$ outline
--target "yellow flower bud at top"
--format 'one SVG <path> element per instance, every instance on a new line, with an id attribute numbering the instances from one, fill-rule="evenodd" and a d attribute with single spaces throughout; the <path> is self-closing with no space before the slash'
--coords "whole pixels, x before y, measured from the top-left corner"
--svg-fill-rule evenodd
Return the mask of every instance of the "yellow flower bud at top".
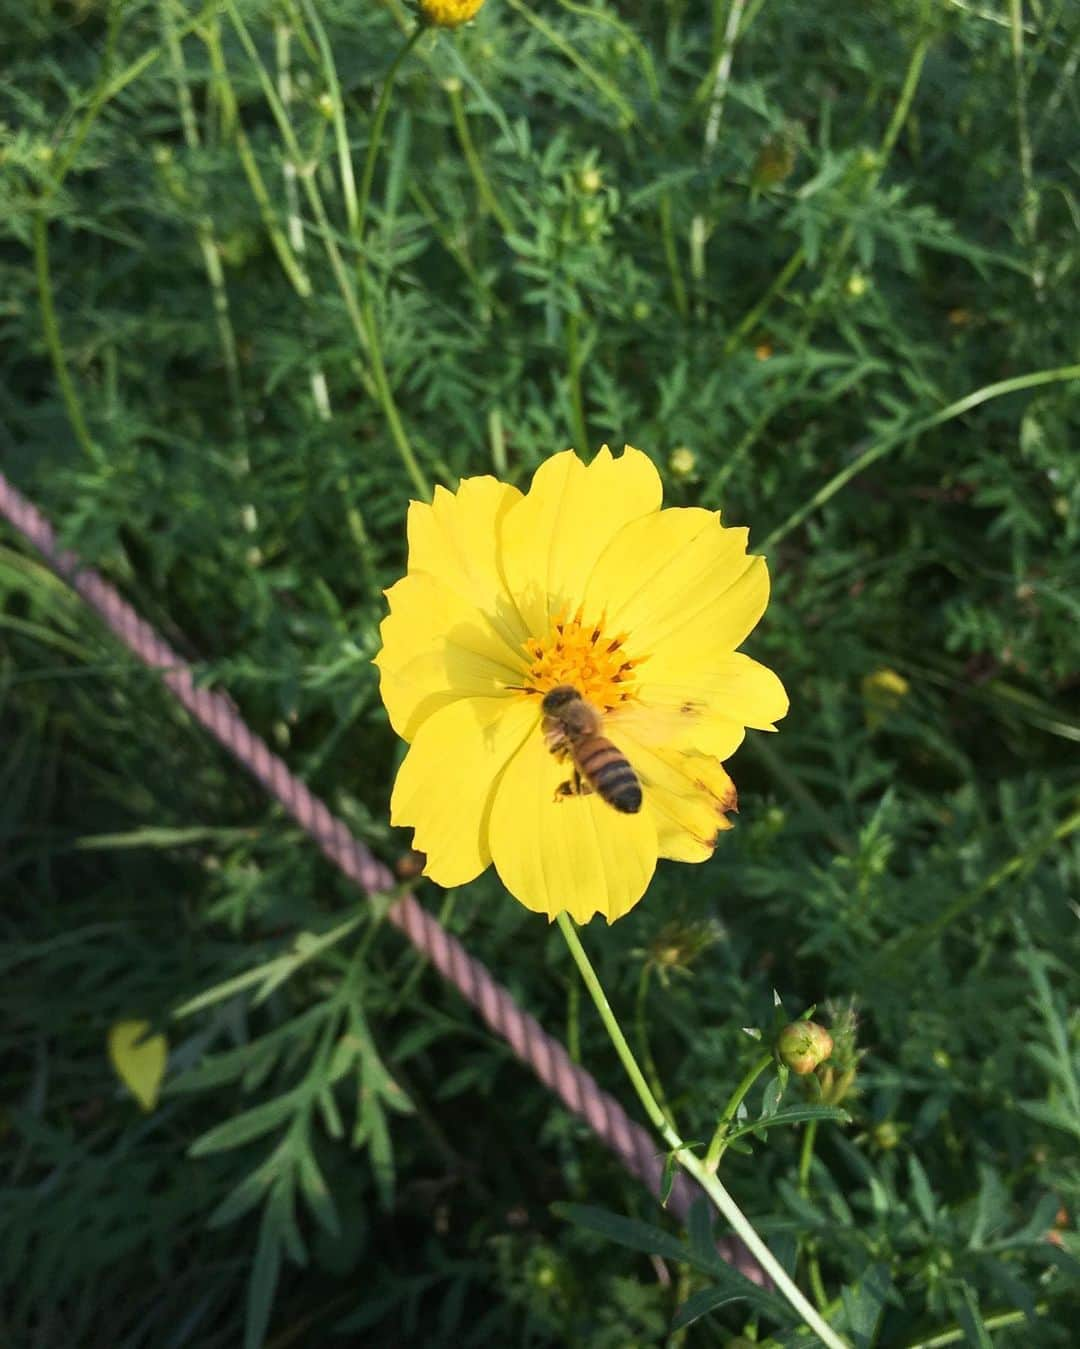
<path id="1" fill-rule="evenodd" d="M 858 298 L 865 294 L 869 284 L 865 276 L 860 271 L 853 271 L 849 276 L 846 283 L 845 288 L 849 296 L 853 298 Z"/>
<path id="2" fill-rule="evenodd" d="M 599 192 L 603 184 L 603 179 L 600 170 L 592 166 L 580 170 L 578 179 L 580 190 L 587 195 L 594 195 Z"/>
<path id="3" fill-rule="evenodd" d="M 694 452 L 689 446 L 677 446 L 670 454 L 668 463 L 671 472 L 675 477 L 685 479 L 692 475 L 696 467 L 697 460 Z"/>
<path id="4" fill-rule="evenodd" d="M 474 18 L 485 0 L 419 0 L 419 8 L 424 19 L 431 25 L 449 28 L 456 28 Z"/>
<path id="5" fill-rule="evenodd" d="M 796 1074 L 802 1076 L 813 1072 L 818 1066 L 829 1058 L 833 1051 L 833 1040 L 828 1031 L 821 1025 L 810 1021 L 801 1020 L 789 1024 L 780 1032 L 777 1042 L 777 1048 L 781 1061 Z"/>
<path id="6" fill-rule="evenodd" d="M 332 97 L 328 92 L 324 91 L 318 97 L 316 101 L 316 106 L 318 111 L 323 118 L 328 121 L 332 120 L 334 115 L 334 103 Z"/>

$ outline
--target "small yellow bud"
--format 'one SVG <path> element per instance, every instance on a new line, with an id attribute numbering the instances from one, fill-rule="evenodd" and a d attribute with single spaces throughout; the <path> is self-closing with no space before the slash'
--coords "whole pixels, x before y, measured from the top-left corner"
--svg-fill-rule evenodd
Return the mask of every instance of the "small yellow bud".
<path id="1" fill-rule="evenodd" d="M 878 729 L 900 706 L 910 691 L 910 682 L 896 671 L 888 667 L 882 667 L 868 674 L 863 678 L 861 686 L 866 724 L 870 730 Z"/>
<path id="2" fill-rule="evenodd" d="M 892 1151 L 901 1143 L 902 1130 L 894 1121 L 884 1121 L 874 1127 L 871 1134 L 871 1139 L 874 1146 L 882 1151 Z"/>
<path id="3" fill-rule="evenodd" d="M 424 19 L 433 26 L 455 28 L 474 18 L 485 0 L 419 0 L 419 8 Z"/>
<path id="4" fill-rule="evenodd" d="M 771 358 L 774 353 L 774 349 L 770 342 L 764 341 L 757 344 L 754 349 L 755 358 L 760 361 L 765 361 Z"/>
<path id="5" fill-rule="evenodd" d="M 463 82 L 458 76 L 450 76 L 443 80 L 442 85 L 443 90 L 449 95 L 455 95 L 460 93 L 463 88 Z"/>
<path id="6" fill-rule="evenodd" d="M 868 288 L 869 283 L 864 275 L 858 271 L 853 271 L 849 276 L 845 284 L 845 289 L 848 295 L 852 298 L 858 298 L 865 294 Z"/>
<path id="7" fill-rule="evenodd" d="M 600 170 L 592 166 L 590 166 L 581 170 L 578 176 L 578 184 L 582 192 L 587 195 L 594 195 L 599 192 L 603 184 L 603 179 Z"/>
<path id="8" fill-rule="evenodd" d="M 632 309 L 632 316 L 636 321 L 643 322 L 647 320 L 651 315 L 651 306 L 645 301 L 639 300 L 634 302 Z"/>
<path id="9" fill-rule="evenodd" d="M 334 107 L 333 100 L 330 94 L 325 91 L 319 95 L 316 101 L 316 106 L 319 113 L 328 121 L 332 120 L 334 113 Z"/>
<path id="10" fill-rule="evenodd" d="M 809 1021 L 801 1020 L 788 1024 L 778 1035 L 777 1048 L 781 1061 L 797 1075 L 803 1076 L 813 1072 L 818 1066 L 827 1060 L 833 1051 L 833 1039 L 827 1030 L 819 1024 Z"/>
<path id="11" fill-rule="evenodd" d="M 695 452 L 688 446 L 682 445 L 672 450 L 668 462 L 671 473 L 676 477 L 682 479 L 688 478 L 693 474 L 696 467 L 697 459 Z"/>

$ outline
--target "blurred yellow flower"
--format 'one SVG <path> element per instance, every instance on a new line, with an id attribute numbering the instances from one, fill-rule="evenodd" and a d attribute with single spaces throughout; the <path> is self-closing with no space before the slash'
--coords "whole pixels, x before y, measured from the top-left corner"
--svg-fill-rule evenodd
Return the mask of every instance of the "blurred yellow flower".
<path id="1" fill-rule="evenodd" d="M 882 667 L 864 676 L 861 685 L 866 724 L 870 730 L 877 729 L 898 709 L 910 691 L 908 679 L 889 667 Z"/>
<path id="2" fill-rule="evenodd" d="M 419 8 L 425 20 L 431 25 L 449 28 L 455 28 L 474 18 L 483 4 L 485 0 L 419 0 Z"/>
<path id="3" fill-rule="evenodd" d="M 747 530 L 723 528 L 716 513 L 697 508 L 661 509 L 661 480 L 649 458 L 630 446 L 616 460 L 605 445 L 587 468 L 572 450 L 556 455 L 538 468 L 527 494 L 487 476 L 463 480 L 455 494 L 438 487 L 432 505 L 412 502 L 408 516 L 409 572 L 387 592 L 391 612 L 381 626 L 380 690 L 394 728 L 411 746 L 396 779 L 391 805 L 391 823 L 414 828 L 414 847 L 426 856 L 425 874 L 444 886 L 463 885 L 493 863 L 505 887 L 528 908 L 552 917 L 565 910 L 580 923 L 601 912 L 609 922 L 625 914 L 644 894 L 660 856 L 693 863 L 708 859 L 737 797 L 722 764 L 740 745 L 746 726 L 770 730 L 789 704 L 774 673 L 736 651 L 767 607 L 769 580 L 764 558 L 747 556 Z M 593 709 L 609 749 L 631 766 L 641 790 L 616 808 L 577 773 L 575 753 L 546 733 L 541 705 L 547 692 L 567 685 Z"/>

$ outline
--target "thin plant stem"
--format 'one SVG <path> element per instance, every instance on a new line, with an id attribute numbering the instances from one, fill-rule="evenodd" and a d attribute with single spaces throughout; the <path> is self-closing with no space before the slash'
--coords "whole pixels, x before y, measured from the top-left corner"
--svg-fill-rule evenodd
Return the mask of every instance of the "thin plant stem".
<path id="1" fill-rule="evenodd" d="M 813 1119 L 807 1122 L 802 1139 L 798 1172 L 798 1193 L 804 1198 L 809 1196 L 810 1173 L 819 1120 Z M 828 1302 L 821 1272 L 820 1262 L 815 1242 L 812 1238 L 807 1244 L 806 1254 L 807 1262 L 807 1274 L 815 1301 L 820 1309 L 824 1309 Z"/>
<path id="2" fill-rule="evenodd" d="M 585 417 L 580 375 L 581 366 L 578 315 L 572 311 L 567 314 L 566 327 L 567 367 L 572 430 L 576 448 L 579 454 L 587 454 L 589 446 L 587 426 Z"/>
<path id="3" fill-rule="evenodd" d="M 195 220 L 194 227 L 207 278 L 232 412 L 234 431 L 242 448 L 237 468 L 241 477 L 250 470 L 246 446 L 247 434 L 237 346 L 219 248 L 212 217 L 208 212 L 200 212 Z M 201 140 L 188 82 L 182 47 L 176 32 L 172 11 L 175 0 L 160 0 L 159 9 L 185 144 L 193 152 L 201 149 Z M 255 524 L 254 507 L 244 507 L 243 518 L 248 525 Z"/>
<path id="4" fill-rule="evenodd" d="M 722 41 L 711 80 L 711 92 L 704 132 L 703 162 L 707 167 L 716 145 L 732 68 L 741 19 L 746 0 L 731 0 Z M 705 253 L 708 231 L 704 213 L 696 212 L 691 222 L 690 240 L 691 256 L 691 273 L 697 295 L 697 313 L 703 317 L 705 308 L 704 287 L 706 271 Z"/>
<path id="5" fill-rule="evenodd" d="M 306 254 L 306 240 L 301 216 L 296 164 L 286 156 L 281 163 L 287 213 L 286 218 L 289 245 L 298 259 Z M 278 93 L 283 107 L 287 113 L 292 100 L 291 47 L 291 31 L 288 25 L 279 22 L 275 26 L 275 55 Z M 317 357 L 312 357 L 310 364 L 310 381 L 313 401 L 319 420 L 325 423 L 332 420 L 332 408 L 326 376 Z"/>
<path id="6" fill-rule="evenodd" d="M 379 98 L 373 118 L 367 152 L 362 172 L 357 210 L 356 237 L 360 250 L 359 265 L 362 270 L 366 263 L 366 250 L 364 246 L 364 238 L 375 169 L 381 144 L 383 130 L 397 73 L 405 60 L 425 30 L 419 24 L 408 36 L 384 75 Z"/>
<path id="7" fill-rule="evenodd" d="M 351 235 L 359 240 L 362 230 L 363 212 L 358 201 L 340 86 L 329 40 L 313 0 L 303 0 L 303 7 L 314 33 L 327 83 L 347 224 Z M 381 123 L 378 133 L 373 133 L 373 139 L 381 134 Z M 391 71 L 396 73 L 400 58 Z"/>
<path id="8" fill-rule="evenodd" d="M 686 288 L 679 260 L 674 227 L 670 192 L 665 190 L 659 196 L 659 212 L 662 242 L 666 261 L 671 279 L 672 291 L 677 311 L 682 319 L 688 317 L 689 311 Z"/>
<path id="9" fill-rule="evenodd" d="M 312 284 L 300 260 L 304 250 L 303 231 L 294 232 L 296 166 L 291 156 L 282 157 L 286 184 L 288 237 L 280 228 L 271 198 L 242 122 L 228 75 L 221 43 L 219 27 L 216 22 L 207 26 L 201 33 L 218 87 L 218 96 L 223 106 L 223 121 L 234 140 L 240 161 L 259 211 L 261 220 L 284 272 L 299 297 L 304 301 L 312 296 Z M 290 174 L 292 191 L 290 196 Z"/>
<path id="10" fill-rule="evenodd" d="M 969 1335 L 966 1329 L 957 1326 L 928 1338 L 912 1341 L 905 1349 L 945 1349 L 947 1345 L 960 1344 L 969 1341 Z M 981 1317 L 981 1324 L 987 1330 L 994 1330 L 1023 1322 L 1028 1317 L 1024 1310 L 1009 1310 Z M 1045 1316 L 1049 1305 L 1046 1301 L 1035 1305 L 1034 1309 L 1035 1316 Z"/>
<path id="11" fill-rule="evenodd" d="M 577 979 L 572 979 L 568 981 L 567 996 L 567 1049 L 569 1056 L 574 1063 L 581 1063 L 580 1014 L 580 984 Z"/>
<path id="12" fill-rule="evenodd" d="M 647 1080 L 670 1125 L 674 1128 L 678 1127 L 672 1110 L 663 1089 L 652 1053 L 648 1035 L 647 1014 L 647 999 L 652 970 L 652 964 L 647 960 L 642 963 L 635 1002 L 635 1030 L 638 1046 Z"/>
<path id="13" fill-rule="evenodd" d="M 809 1181 L 810 1171 L 816 1139 L 818 1122 L 815 1118 L 806 1123 L 802 1140 L 798 1173 L 798 1189 L 801 1196 L 806 1197 L 809 1193 Z"/>
<path id="14" fill-rule="evenodd" d="M 1034 185 L 1032 148 L 1027 107 L 1027 89 L 1024 74 L 1024 33 L 1022 0 L 1009 0 L 1011 48 L 1014 71 L 1014 91 L 1018 149 L 1022 183 L 1022 198 L 1021 209 L 1028 245 L 1032 258 L 1032 281 L 1037 298 L 1042 298 L 1044 279 L 1036 257 L 1038 226 L 1038 198 Z"/>
<path id="15" fill-rule="evenodd" d="M 935 427 L 962 415 L 981 404 L 1010 393 L 1058 382 L 1080 379 L 1080 364 L 1039 371 L 990 384 L 967 395 L 935 413 L 920 419 L 881 438 L 836 474 L 805 503 L 767 537 L 761 546 L 764 551 L 769 550 L 796 528 L 810 515 L 828 501 L 858 474 L 896 448 Z"/>
<path id="16" fill-rule="evenodd" d="M 33 215 L 32 238 L 35 269 L 44 338 L 71 427 L 79 444 L 87 458 L 94 464 L 101 464 L 101 454 L 90 433 L 78 395 L 68 367 L 56 315 L 48 248 L 48 221 L 45 209 L 42 205 Z"/>
<path id="17" fill-rule="evenodd" d="M 462 151 L 474 182 L 478 196 L 482 204 L 496 220 L 504 236 L 513 233 L 513 223 L 495 195 L 484 170 L 470 132 L 461 93 L 460 81 L 449 81 L 446 87 L 456 134 Z"/>
<path id="18" fill-rule="evenodd" d="M 731 1095 L 725 1106 L 707 1151 L 704 1164 L 708 1171 L 715 1174 L 727 1145 L 727 1137 L 738 1110 L 748 1092 L 761 1073 L 774 1063 L 774 1057 L 771 1051 L 759 1056 L 751 1065 Z"/>
<path id="19" fill-rule="evenodd" d="M 563 911 L 557 920 L 571 953 L 616 1051 L 649 1119 L 673 1153 L 676 1161 L 694 1178 L 773 1280 L 778 1290 L 829 1349 L 848 1349 L 843 1341 L 794 1283 L 723 1185 L 690 1150 L 668 1121 L 650 1089 L 612 1010 L 596 973 L 582 945 L 573 922 Z"/>

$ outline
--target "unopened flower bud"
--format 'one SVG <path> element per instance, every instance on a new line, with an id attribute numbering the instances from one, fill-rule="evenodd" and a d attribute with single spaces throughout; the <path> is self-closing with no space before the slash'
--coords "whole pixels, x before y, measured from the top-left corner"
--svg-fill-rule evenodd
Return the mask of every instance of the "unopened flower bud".
<path id="1" fill-rule="evenodd" d="M 866 723 L 870 730 L 875 730 L 888 720 L 889 716 L 898 710 L 910 690 L 909 680 L 889 667 L 882 667 L 864 676 L 861 685 Z"/>
<path id="2" fill-rule="evenodd" d="M 578 178 L 578 184 L 581 191 L 587 195 L 594 195 L 599 192 L 603 184 L 603 179 L 600 170 L 593 166 L 588 166 L 580 171 Z"/>
<path id="3" fill-rule="evenodd" d="M 833 1049 L 833 1039 L 827 1030 L 819 1024 L 809 1021 L 801 1020 L 788 1024 L 778 1035 L 777 1047 L 781 1061 L 797 1075 L 803 1076 L 811 1073 L 831 1056 Z"/>
<path id="4" fill-rule="evenodd" d="M 697 459 L 695 453 L 690 447 L 683 445 L 672 450 L 668 462 L 671 473 L 677 478 L 683 479 L 688 478 L 692 475 L 696 467 Z"/>
<path id="5" fill-rule="evenodd" d="M 334 103 L 330 94 L 324 91 L 318 97 L 316 101 L 316 106 L 321 116 L 328 121 L 332 120 L 334 115 Z"/>

